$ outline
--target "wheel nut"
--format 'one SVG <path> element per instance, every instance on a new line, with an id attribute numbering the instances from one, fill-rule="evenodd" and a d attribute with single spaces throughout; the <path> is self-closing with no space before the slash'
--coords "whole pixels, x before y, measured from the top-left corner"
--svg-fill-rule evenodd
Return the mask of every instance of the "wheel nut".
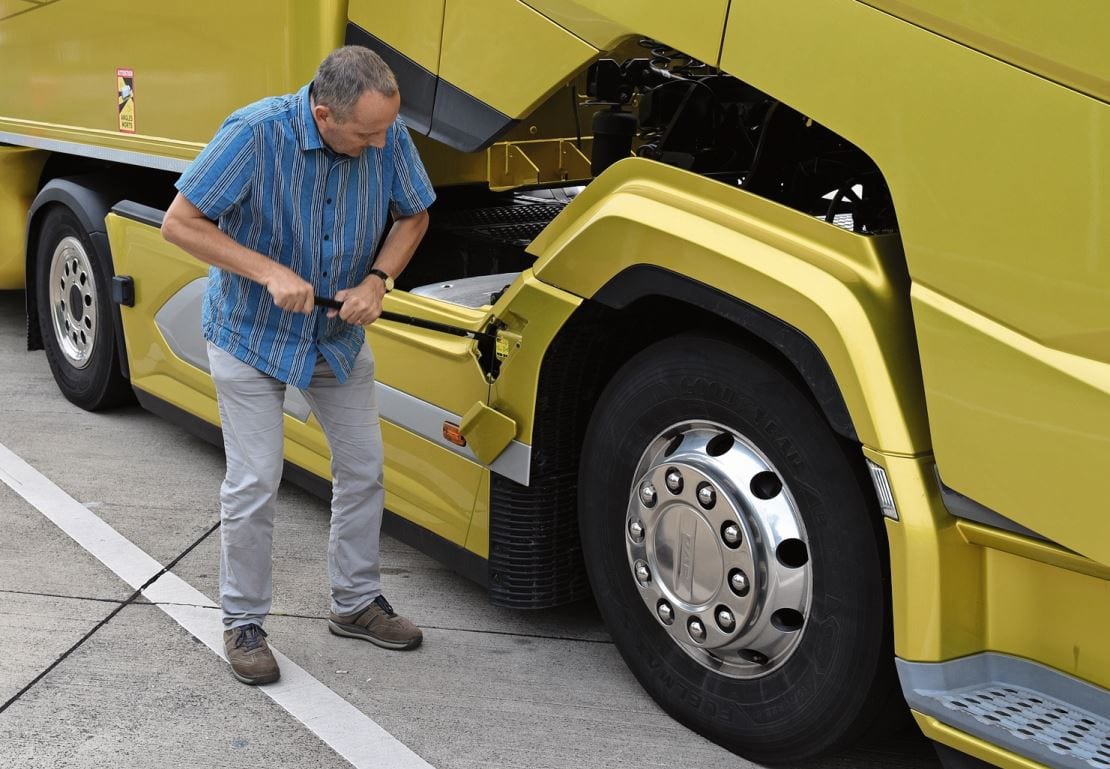
<path id="1" fill-rule="evenodd" d="M 674 612 L 671 606 L 665 601 L 661 601 L 657 607 L 657 613 L 661 621 L 666 625 L 671 625 L 674 620 Z"/>
<path id="2" fill-rule="evenodd" d="M 639 543 L 643 541 L 644 537 L 644 525 L 638 520 L 632 520 L 629 525 L 629 532 L 630 536 L 634 542 Z"/>
<path id="3" fill-rule="evenodd" d="M 738 569 L 734 569 L 729 576 L 729 583 L 730 587 L 735 594 L 741 597 L 746 596 L 750 588 L 749 581 L 745 573 Z"/>
<path id="4" fill-rule="evenodd" d="M 641 583 L 645 583 L 649 582 L 651 578 L 651 574 L 647 564 L 642 560 L 636 562 L 634 568 L 636 579 Z"/>
<path id="5" fill-rule="evenodd" d="M 695 618 L 690 620 L 688 624 L 688 631 L 692 639 L 698 642 L 704 641 L 706 637 L 706 631 L 704 626 L 700 620 Z"/>
<path id="6" fill-rule="evenodd" d="M 738 525 L 734 523 L 727 523 L 721 530 L 722 537 L 724 541 L 728 546 L 733 548 L 738 547 L 741 541 L 742 537 L 741 531 Z"/>
<path id="7" fill-rule="evenodd" d="M 647 507 L 652 507 L 655 505 L 657 498 L 657 494 L 655 488 L 651 483 L 644 483 L 639 490 L 639 497 L 642 503 Z"/>
<path id="8" fill-rule="evenodd" d="M 706 509 L 710 509 L 715 505 L 716 495 L 714 488 L 710 484 L 706 483 L 700 485 L 698 489 L 697 495 L 699 503 Z"/>
<path id="9" fill-rule="evenodd" d="M 735 627 L 735 619 L 733 614 L 729 609 L 722 607 L 716 611 L 716 621 L 721 630 L 727 633 L 732 631 Z"/>
<path id="10" fill-rule="evenodd" d="M 672 468 L 666 472 L 665 480 L 667 487 L 672 493 L 677 494 L 683 489 L 683 480 L 682 476 L 677 469 Z"/>

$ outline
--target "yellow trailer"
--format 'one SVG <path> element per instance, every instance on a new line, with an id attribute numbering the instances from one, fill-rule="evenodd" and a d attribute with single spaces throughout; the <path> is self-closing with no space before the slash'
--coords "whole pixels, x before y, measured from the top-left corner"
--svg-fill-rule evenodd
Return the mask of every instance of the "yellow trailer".
<path id="1" fill-rule="evenodd" d="M 0 271 L 3 287 L 27 287 L 30 347 L 44 346 L 61 391 L 84 408 L 104 408 L 128 398 L 212 436 L 219 422 L 198 323 L 203 266 L 161 239 L 158 228 L 175 179 L 228 113 L 254 99 L 299 88 L 330 49 L 345 43 L 374 47 L 398 73 L 405 117 L 439 191 L 431 232 L 384 309 L 452 327 L 456 334 L 383 320 L 366 329 L 377 358 L 390 528 L 486 586 L 496 604 L 543 608 L 593 594 L 620 651 L 643 686 L 677 720 L 756 761 L 788 762 L 830 752 L 894 727 L 908 711 L 951 766 L 1110 767 L 1110 481 L 1110 212 L 1103 190 L 1110 175 L 1110 55 L 1104 43 L 1110 9 L 1093 0 L 1049 4 L 1007 0 L 704 0 L 690 4 L 617 0 L 412 0 L 382 15 L 370 0 L 174 4 L 8 0 L 0 7 Z M 286 453 L 291 475 L 312 488 L 327 488 L 327 445 L 305 403 L 294 395 L 287 401 Z"/>

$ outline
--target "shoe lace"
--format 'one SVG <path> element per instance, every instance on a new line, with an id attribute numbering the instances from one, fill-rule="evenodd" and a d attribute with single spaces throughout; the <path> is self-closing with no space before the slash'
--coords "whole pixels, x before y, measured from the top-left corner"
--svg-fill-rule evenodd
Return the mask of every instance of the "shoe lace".
<path id="1" fill-rule="evenodd" d="M 263 639 L 268 635 L 261 627 L 255 624 L 251 624 L 240 628 L 234 644 L 235 648 L 243 648 L 248 651 L 258 648 L 263 645 Z"/>
<path id="2" fill-rule="evenodd" d="M 388 617 L 394 617 L 396 614 L 393 608 L 385 598 L 383 595 L 380 595 L 375 598 L 373 602 L 386 613 Z"/>

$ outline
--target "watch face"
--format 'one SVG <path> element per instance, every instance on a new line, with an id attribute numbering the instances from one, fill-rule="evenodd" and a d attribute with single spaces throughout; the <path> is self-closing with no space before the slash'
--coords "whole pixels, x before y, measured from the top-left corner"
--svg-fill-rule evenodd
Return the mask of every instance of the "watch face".
<path id="1" fill-rule="evenodd" d="M 383 271 L 375 268 L 371 270 L 371 274 L 376 275 L 383 281 L 386 292 L 392 291 L 394 287 L 394 282 L 393 278 Z"/>

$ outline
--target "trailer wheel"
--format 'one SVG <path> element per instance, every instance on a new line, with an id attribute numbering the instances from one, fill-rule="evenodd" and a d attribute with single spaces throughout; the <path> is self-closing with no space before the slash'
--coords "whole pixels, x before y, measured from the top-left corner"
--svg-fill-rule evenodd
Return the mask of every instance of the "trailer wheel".
<path id="1" fill-rule="evenodd" d="M 719 339 L 686 334 L 653 345 L 627 363 L 604 390 L 587 431 L 580 470 L 579 523 L 590 583 L 614 642 L 640 683 L 669 714 L 699 733 L 751 759 L 771 763 L 796 761 L 840 749 L 879 729 L 891 712 L 905 711 L 894 672 L 888 582 L 880 518 L 865 493 L 851 459 L 806 393 L 784 372 L 755 355 Z"/>
<path id="2" fill-rule="evenodd" d="M 77 217 L 67 207 L 55 206 L 45 213 L 39 233 L 36 263 L 36 290 L 38 321 L 47 358 L 56 383 L 67 399 L 84 409 L 94 411 L 120 404 L 131 398 L 131 389 L 120 371 L 110 297 L 110 268 L 99 255 Z"/>

